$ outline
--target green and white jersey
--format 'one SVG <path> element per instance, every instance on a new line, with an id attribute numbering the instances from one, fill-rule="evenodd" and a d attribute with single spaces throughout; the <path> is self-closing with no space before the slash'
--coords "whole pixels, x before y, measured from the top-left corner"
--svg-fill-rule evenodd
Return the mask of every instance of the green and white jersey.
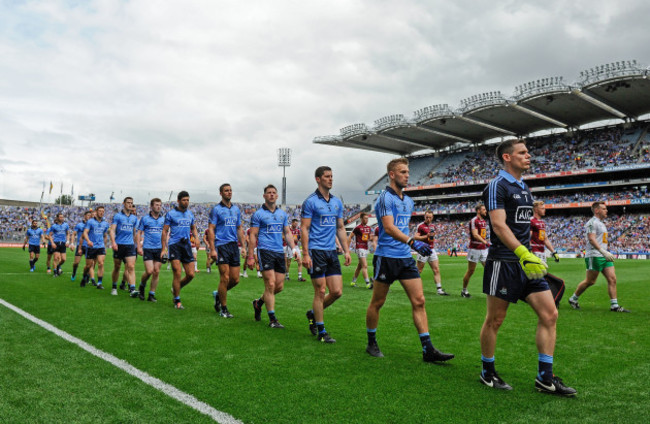
<path id="1" fill-rule="evenodd" d="M 587 244 L 585 257 L 603 257 L 603 255 L 597 250 L 592 245 L 589 241 L 588 236 L 590 234 L 595 234 L 596 241 L 600 246 L 603 250 L 608 250 L 608 237 L 607 228 L 601 220 L 594 216 L 589 220 L 585 226 L 585 237 Z"/>

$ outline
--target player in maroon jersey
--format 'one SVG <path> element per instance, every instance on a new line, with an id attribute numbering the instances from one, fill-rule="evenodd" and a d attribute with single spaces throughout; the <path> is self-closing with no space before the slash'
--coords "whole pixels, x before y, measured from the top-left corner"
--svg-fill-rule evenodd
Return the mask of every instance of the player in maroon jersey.
<path id="1" fill-rule="evenodd" d="M 429 263 L 434 275 L 434 279 L 437 289 L 437 294 L 443 296 L 449 296 L 442 288 L 438 256 L 434 248 L 435 236 L 435 228 L 433 224 L 433 212 L 427 210 L 424 215 L 424 222 L 419 225 L 413 238 L 417 240 L 428 242 L 432 252 L 431 255 L 424 257 L 418 254 L 417 259 L 417 266 L 421 275 L 426 263 Z"/>
<path id="2" fill-rule="evenodd" d="M 299 224 L 299 220 L 294 218 L 291 222 L 290 229 L 293 239 L 295 247 L 294 247 L 293 251 L 284 239 L 283 244 L 285 250 L 286 268 L 285 280 L 290 280 L 289 273 L 290 269 L 290 265 L 293 260 L 298 263 L 298 281 L 303 282 L 307 281 L 302 277 L 302 254 L 300 248 L 300 240 L 301 230 Z M 295 260 L 294 251 L 298 253 L 298 259 Z"/>
<path id="3" fill-rule="evenodd" d="M 467 298 L 471 297 L 467 289 L 469 281 L 475 271 L 478 261 L 484 266 L 487 258 L 489 243 L 487 239 L 487 221 L 486 223 L 487 212 L 486 207 L 482 204 L 475 206 L 476 216 L 471 219 L 469 226 L 470 240 L 467 258 L 468 262 L 468 268 L 463 278 L 463 288 L 461 292 L 462 297 Z"/>
<path id="4" fill-rule="evenodd" d="M 371 241 L 373 231 L 371 227 L 367 225 L 368 221 L 368 216 L 366 212 L 361 212 L 360 217 L 361 223 L 355 227 L 348 239 L 349 247 L 351 246 L 353 237 L 355 240 L 355 248 L 359 261 L 354 273 L 354 276 L 350 285 L 356 288 L 356 281 L 360 272 L 361 272 L 364 278 L 366 288 L 372 289 L 373 285 L 369 279 L 368 272 L 367 258 L 369 253 L 369 244 Z"/>
<path id="5" fill-rule="evenodd" d="M 553 247 L 547 236 L 546 231 L 545 223 L 541 218 L 545 216 L 545 205 L 543 201 L 535 201 L 533 204 L 533 217 L 531 220 L 530 243 L 531 251 L 545 263 L 546 263 L 546 255 L 545 248 L 548 248 L 555 261 L 559 263 L 559 256 Z"/>

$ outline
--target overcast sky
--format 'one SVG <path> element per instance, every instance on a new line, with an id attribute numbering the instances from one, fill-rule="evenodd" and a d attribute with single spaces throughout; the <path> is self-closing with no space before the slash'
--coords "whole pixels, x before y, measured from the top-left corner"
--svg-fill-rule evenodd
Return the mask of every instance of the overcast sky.
<path id="1" fill-rule="evenodd" d="M 516 85 L 543 77 L 562 76 L 573 82 L 581 70 L 615 61 L 636 59 L 646 67 L 650 62 L 648 35 L 649 1 L 601 0 L 553 1 L 337 1 L 213 1 L 62 1 L 0 1 L 0 198 L 38 201 L 46 181 L 45 201 L 52 201 L 63 183 L 63 193 L 96 193 L 98 201 L 106 202 L 113 191 L 118 199 L 131 194 L 139 204 L 154 196 L 168 198 L 170 191 L 188 190 L 194 201 L 218 201 L 218 185 L 231 182 L 235 201 L 260 202 L 264 184 L 281 185 L 282 169 L 277 166 L 277 148 L 293 148 L 292 166 L 287 169 L 288 204 L 300 203 L 315 188 L 313 170 L 324 163 L 334 168 L 334 191 L 348 203 L 370 201 L 363 193 L 381 174 L 390 155 L 312 144 L 315 136 L 338 134 L 340 127 L 359 122 L 370 124 L 384 115 L 402 113 L 407 117 L 421 107 L 445 102 L 456 108 L 462 98 L 497 89 L 510 97 Z M 48 195 L 50 180 L 54 182 L 53 195 Z"/>

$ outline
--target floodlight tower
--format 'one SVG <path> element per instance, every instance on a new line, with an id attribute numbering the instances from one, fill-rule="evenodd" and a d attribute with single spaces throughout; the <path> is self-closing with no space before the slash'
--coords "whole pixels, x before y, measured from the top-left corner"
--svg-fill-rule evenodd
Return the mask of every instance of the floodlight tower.
<path id="1" fill-rule="evenodd" d="M 278 166 L 283 167 L 282 191 L 282 203 L 283 207 L 286 207 L 286 168 L 291 165 L 291 148 L 278 148 Z"/>

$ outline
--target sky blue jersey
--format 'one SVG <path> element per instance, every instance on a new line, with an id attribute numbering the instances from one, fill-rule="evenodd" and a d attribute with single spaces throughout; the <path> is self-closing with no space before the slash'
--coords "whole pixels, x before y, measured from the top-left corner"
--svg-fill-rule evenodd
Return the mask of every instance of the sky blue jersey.
<path id="1" fill-rule="evenodd" d="M 115 242 L 119 245 L 130 245 L 134 244 L 134 230 L 136 226 L 137 222 L 137 218 L 135 214 L 131 214 L 127 216 L 122 210 L 113 217 L 112 225 L 116 225 L 115 234 Z"/>
<path id="2" fill-rule="evenodd" d="M 311 219 L 311 223 L 309 231 L 309 237 L 308 248 L 319 250 L 336 250 L 336 241 L 335 241 L 337 225 L 337 220 L 343 218 L 343 204 L 339 199 L 331 194 L 328 202 L 318 189 L 304 201 L 302 208 L 302 217 Z"/>
<path id="3" fill-rule="evenodd" d="M 384 216 L 393 216 L 395 226 L 403 233 L 408 236 L 409 234 L 409 223 L 413 211 L 414 203 L 410 197 L 404 194 L 401 199 L 390 186 L 387 186 L 377 199 L 375 206 L 375 210 L 377 217 L 379 230 L 378 243 L 375 254 L 379 256 L 394 258 L 412 258 L 410 246 L 389 236 L 385 231 L 381 218 Z"/>
<path id="4" fill-rule="evenodd" d="M 29 246 L 39 246 L 40 244 L 41 239 L 44 232 L 42 228 L 39 228 L 35 229 L 29 228 L 26 233 L 26 236 L 29 237 L 28 242 Z"/>
<path id="5" fill-rule="evenodd" d="M 191 226 L 194 225 L 194 214 L 188 209 L 183 213 L 176 207 L 171 210 L 165 215 L 164 224 L 170 226 L 169 246 L 179 242 L 183 239 L 190 240 Z"/>
<path id="6" fill-rule="evenodd" d="M 150 214 L 141 218 L 136 229 L 144 232 L 143 249 L 162 249 L 162 243 L 161 238 L 163 226 L 165 221 L 165 217 L 161 215 L 157 218 L 155 218 Z"/>
<path id="7" fill-rule="evenodd" d="M 93 244 L 92 248 L 96 249 L 105 247 L 104 237 L 109 228 L 109 225 L 107 221 L 103 219 L 99 222 L 96 218 L 92 218 L 87 221 L 85 229 L 89 230 L 88 231 L 88 237 Z"/>
<path id="8" fill-rule="evenodd" d="M 83 247 L 87 247 L 87 243 L 84 239 L 82 243 L 82 236 L 86 226 L 86 222 L 83 221 L 78 223 L 77 223 L 73 230 L 76 232 L 77 244 L 78 247 L 81 242 Z"/>
<path id="9" fill-rule="evenodd" d="M 226 206 L 222 201 L 211 210 L 209 222 L 215 225 L 215 245 L 218 246 L 228 243 L 238 241 L 237 228 L 241 226 L 241 213 L 237 205 L 231 204 L 230 208 Z"/>
<path id="10" fill-rule="evenodd" d="M 65 243 L 67 240 L 67 235 L 70 228 L 68 224 L 64 222 L 65 223 L 59 224 L 55 223 L 51 225 L 50 230 L 50 234 L 52 234 L 53 239 L 54 243 Z"/>
<path id="11" fill-rule="evenodd" d="M 258 249 L 268 250 L 281 253 L 284 252 L 283 243 L 283 236 L 284 227 L 289 225 L 286 212 L 276 207 L 275 211 L 272 212 L 264 205 L 254 213 L 251 219 L 251 227 L 259 228 L 258 237 Z"/>

